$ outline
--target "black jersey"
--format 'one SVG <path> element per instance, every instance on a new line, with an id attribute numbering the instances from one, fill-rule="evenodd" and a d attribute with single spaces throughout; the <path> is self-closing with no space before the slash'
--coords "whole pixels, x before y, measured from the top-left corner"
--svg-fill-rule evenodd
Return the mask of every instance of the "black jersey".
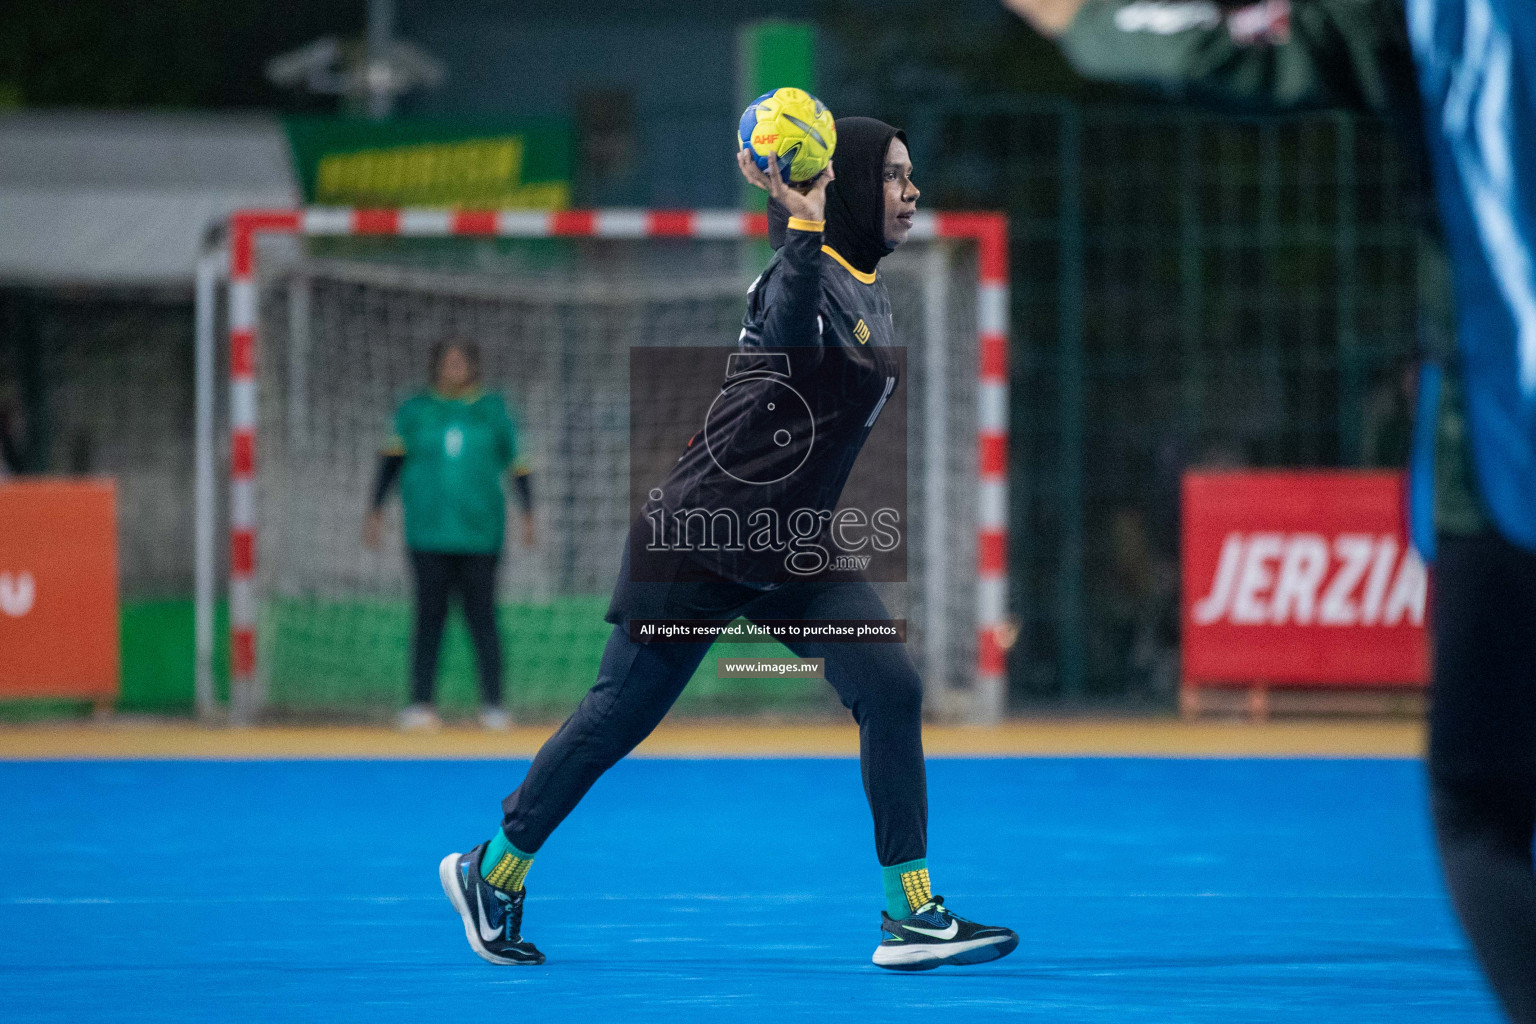
<path id="1" fill-rule="evenodd" d="M 791 220 L 784 244 L 750 289 L 737 352 L 729 358 L 720 393 L 668 477 L 654 488 L 631 532 L 629 570 L 635 579 L 662 581 L 700 573 L 765 590 L 803 576 L 816 563 L 792 557 L 821 543 L 855 460 L 900 381 L 890 301 L 879 273 L 860 273 L 824 244 L 822 223 Z"/>

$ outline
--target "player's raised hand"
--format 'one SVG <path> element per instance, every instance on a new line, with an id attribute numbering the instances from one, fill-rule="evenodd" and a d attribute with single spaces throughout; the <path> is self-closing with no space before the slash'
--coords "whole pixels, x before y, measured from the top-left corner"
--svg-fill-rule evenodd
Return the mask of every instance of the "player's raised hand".
<path id="1" fill-rule="evenodd" d="M 1032 25 L 1039 33 L 1054 40 L 1066 31 L 1084 4 L 1085 0 L 1002 0 L 1005 6 Z"/>
<path id="2" fill-rule="evenodd" d="M 825 216 L 826 188 L 836 176 L 831 163 L 814 179 L 804 186 L 792 187 L 783 181 L 779 174 L 771 174 L 759 168 L 748 151 L 743 148 L 738 150 L 738 165 L 745 179 L 755 186 L 768 192 L 771 197 L 787 209 L 791 217 L 814 221 L 823 221 Z"/>

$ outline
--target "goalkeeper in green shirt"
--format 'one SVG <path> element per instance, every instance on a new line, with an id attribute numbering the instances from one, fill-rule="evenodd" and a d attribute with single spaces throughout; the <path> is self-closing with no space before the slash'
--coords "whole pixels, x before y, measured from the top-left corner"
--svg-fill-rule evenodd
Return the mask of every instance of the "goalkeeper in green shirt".
<path id="1" fill-rule="evenodd" d="M 459 596 L 475 650 L 482 696 L 481 725 L 503 731 L 512 724 L 501 700 L 501 647 L 495 619 L 496 574 L 505 532 L 505 495 L 501 479 L 511 468 L 522 511 L 523 546 L 535 543 L 529 472 L 517 463 L 517 432 L 501 397 L 482 389 L 478 347 L 469 342 L 451 338 L 435 345 L 431 359 L 431 386 L 403 402 L 394 418 L 394 435 L 382 454 L 371 507 L 365 521 L 364 544 L 378 548 L 383 530 L 382 507 L 397 479 L 401 484 L 406 543 L 415 581 L 415 623 L 412 646 L 412 702 L 399 716 L 403 730 L 430 729 L 439 724 L 432 706 L 440 642 L 451 598 Z"/>

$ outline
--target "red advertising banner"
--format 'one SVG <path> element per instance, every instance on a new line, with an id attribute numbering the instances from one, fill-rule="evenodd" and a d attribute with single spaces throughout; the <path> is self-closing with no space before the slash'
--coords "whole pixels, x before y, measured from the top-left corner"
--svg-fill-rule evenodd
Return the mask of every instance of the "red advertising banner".
<path id="1" fill-rule="evenodd" d="M 110 481 L 25 480 L 0 483 L 0 697 L 79 697 L 102 701 L 115 696 L 119 688 L 119 617 L 114 483 Z"/>
<path id="2" fill-rule="evenodd" d="M 1182 653 L 1185 684 L 1258 683 L 1309 686 L 1423 686 L 1429 677 L 1429 645 L 1425 625 L 1428 590 L 1427 568 L 1406 541 L 1401 474 L 1385 472 L 1319 471 L 1194 472 L 1184 475 L 1182 514 Z"/>

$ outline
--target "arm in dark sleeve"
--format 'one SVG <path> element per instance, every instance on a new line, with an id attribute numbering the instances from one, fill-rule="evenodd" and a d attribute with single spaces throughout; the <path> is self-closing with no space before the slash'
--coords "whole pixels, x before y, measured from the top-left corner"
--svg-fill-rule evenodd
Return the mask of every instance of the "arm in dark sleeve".
<path id="1" fill-rule="evenodd" d="M 376 510 L 382 507 L 401 472 L 405 458 L 403 454 L 391 452 L 381 454 L 376 474 L 371 508 Z"/>
<path id="2" fill-rule="evenodd" d="M 514 472 L 513 483 L 521 511 L 525 515 L 531 515 L 533 511 L 533 497 L 531 485 L 531 473 L 526 467 L 518 466 Z"/>
<path id="3" fill-rule="evenodd" d="M 821 342 L 821 326 L 818 321 L 821 295 L 821 251 L 824 222 L 814 222 L 791 218 L 778 262 L 750 303 L 743 338 L 765 348 L 784 348 L 802 346 L 820 347 Z"/>
<path id="4" fill-rule="evenodd" d="M 22 473 L 22 454 L 19 446 L 10 435 L 9 430 L 4 427 L 4 423 L 0 420 L 0 467 L 14 473 Z"/>
<path id="5" fill-rule="evenodd" d="M 1223 7 L 1210 0 L 1087 0 L 1059 41 L 1066 59 L 1086 78 L 1155 88 L 1175 98 L 1268 112 L 1340 108 L 1395 115 L 1413 107 L 1417 96 L 1402 0 L 1259 0 L 1237 8 Z"/>

